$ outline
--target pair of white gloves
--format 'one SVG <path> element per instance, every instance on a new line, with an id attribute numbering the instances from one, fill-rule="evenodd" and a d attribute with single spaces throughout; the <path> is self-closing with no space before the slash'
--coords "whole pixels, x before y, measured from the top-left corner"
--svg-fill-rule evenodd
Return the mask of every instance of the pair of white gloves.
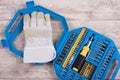
<path id="1" fill-rule="evenodd" d="M 24 16 L 24 25 L 23 27 L 25 39 L 24 55 L 24 63 L 46 63 L 52 61 L 56 56 L 56 52 L 53 44 L 52 37 L 52 29 L 51 25 L 50 16 L 49 14 L 45 14 L 42 12 L 33 12 L 31 15 L 27 14 Z"/>

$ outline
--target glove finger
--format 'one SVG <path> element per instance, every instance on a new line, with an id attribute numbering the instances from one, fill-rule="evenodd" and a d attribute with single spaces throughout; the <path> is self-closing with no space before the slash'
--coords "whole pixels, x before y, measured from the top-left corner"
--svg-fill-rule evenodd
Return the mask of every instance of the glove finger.
<path id="1" fill-rule="evenodd" d="M 46 27 L 49 29 L 51 29 L 51 22 L 50 15 L 49 14 L 45 14 L 46 23 Z"/>
<path id="2" fill-rule="evenodd" d="M 35 28 L 37 25 L 37 12 L 33 12 L 31 15 L 31 28 Z"/>
<path id="3" fill-rule="evenodd" d="M 24 30 L 29 29 L 30 25 L 30 18 L 29 14 L 25 14 L 24 19 L 24 23 L 23 21 L 24 24 L 23 30 L 24 28 Z"/>
<path id="4" fill-rule="evenodd" d="M 45 20 L 43 12 L 38 12 L 37 15 L 37 23 L 39 28 L 43 28 L 41 27 L 45 26 Z"/>

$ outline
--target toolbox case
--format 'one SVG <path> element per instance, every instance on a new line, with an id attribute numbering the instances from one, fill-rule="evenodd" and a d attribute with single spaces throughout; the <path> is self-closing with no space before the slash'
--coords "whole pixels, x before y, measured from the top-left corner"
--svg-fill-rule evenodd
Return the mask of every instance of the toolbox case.
<path id="1" fill-rule="evenodd" d="M 66 36 L 61 36 L 62 39 L 60 43 L 59 41 L 59 46 L 56 46 L 57 50 L 57 56 L 55 60 L 54 61 L 54 66 L 57 76 L 63 80 L 99 80 L 103 80 L 107 79 L 114 80 L 116 75 L 119 70 L 120 66 L 120 55 L 113 41 L 110 39 L 90 29 L 86 27 L 81 27 L 79 28 L 74 30 L 68 31 L 64 34 Z M 93 35 L 93 40 L 91 41 L 91 45 L 89 46 L 89 50 L 84 59 L 80 57 L 83 49 L 85 45 L 87 45 L 88 42 Z M 85 30 L 83 35 L 83 29 Z M 83 54 L 84 56 L 84 52 L 85 52 L 84 50 Z M 109 70 L 113 69 L 112 70 L 112 71 Z M 81 38 L 80 36 L 81 33 Z M 75 69 L 77 68 L 78 70 Z M 78 40 L 80 41 L 77 41 Z"/>

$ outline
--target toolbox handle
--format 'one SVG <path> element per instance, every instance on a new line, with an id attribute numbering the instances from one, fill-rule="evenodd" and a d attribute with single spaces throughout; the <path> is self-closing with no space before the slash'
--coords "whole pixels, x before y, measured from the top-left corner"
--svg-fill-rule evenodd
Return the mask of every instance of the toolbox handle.
<path id="1" fill-rule="evenodd" d="M 26 6 L 28 7 L 17 11 L 15 15 L 11 21 L 8 25 L 4 32 L 6 39 L 2 39 L 1 42 L 2 43 L 2 47 L 8 47 L 10 50 L 12 52 L 16 55 L 20 57 L 23 57 L 23 52 L 20 51 L 15 48 L 14 43 L 14 42 L 16 38 L 19 34 L 23 28 L 23 17 L 26 13 L 29 14 L 30 14 L 34 11 L 40 11 L 51 15 L 51 17 L 61 22 L 63 30 L 63 31 L 57 42 L 55 46 L 57 46 L 59 45 L 57 44 L 62 42 L 62 38 L 67 31 L 68 33 L 68 26 L 65 18 L 62 16 L 56 13 L 45 8 L 41 6 L 34 6 L 34 1 L 28 1 L 30 2 L 26 2 Z M 14 30 L 13 30 L 10 32 L 9 32 L 15 22 L 20 15 L 22 15 L 22 18 L 14 28 Z M 58 48 L 56 47 L 55 47 L 56 49 Z"/>
<path id="2" fill-rule="evenodd" d="M 104 72 L 108 75 L 104 75 L 104 78 L 108 80 L 114 80 L 119 70 L 120 66 L 120 56 L 118 52 L 115 52 L 113 56 L 112 55 L 112 59 L 107 70 L 108 70 L 108 72 Z"/>
<path id="3" fill-rule="evenodd" d="M 110 80 L 114 80 L 116 75 L 117 75 L 118 72 L 120 67 L 120 55 L 118 54 L 117 53 L 115 57 L 118 58 L 113 60 L 118 62 L 117 63 L 117 64 L 114 68 L 115 71 L 112 73 L 112 76 Z"/>

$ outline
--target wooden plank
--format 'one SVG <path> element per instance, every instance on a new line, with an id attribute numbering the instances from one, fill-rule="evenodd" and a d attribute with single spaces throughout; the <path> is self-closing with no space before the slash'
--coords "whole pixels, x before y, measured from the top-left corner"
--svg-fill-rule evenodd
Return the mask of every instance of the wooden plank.
<path id="1" fill-rule="evenodd" d="M 105 12 L 101 11 L 97 12 L 99 11 L 89 11 L 77 12 L 76 10 L 76 13 L 73 13 L 72 11 L 68 13 L 68 11 L 66 11 L 63 13 L 60 14 L 62 15 L 68 20 L 78 20 L 89 21 L 87 20 L 91 21 L 91 20 L 95 21 L 99 20 L 97 21 L 106 20 L 112 20 L 110 21 L 115 20 L 119 20 L 120 18 L 120 12 L 115 11 L 111 11 Z M 11 12 L 0 12 L 0 14 L 4 14 L 5 15 L 0 15 L 0 21 L 5 20 L 11 20 L 15 14 L 15 12 L 18 10 Z M 60 13 L 58 11 L 55 12 Z"/>
<path id="2" fill-rule="evenodd" d="M 59 13 L 64 16 L 68 19 L 77 20 L 75 19 L 80 20 L 119 20 L 120 18 L 120 12 L 117 10 L 120 10 L 120 4 L 119 6 L 120 1 L 118 0 L 113 0 L 115 1 L 109 0 L 102 0 L 94 1 L 96 0 L 88 1 L 90 0 L 84 1 L 76 0 L 75 2 L 74 0 L 68 1 L 69 0 L 62 2 L 64 1 L 58 0 L 57 1 L 51 0 L 51 4 L 49 4 L 49 2 L 45 0 L 44 1 L 40 1 L 36 0 L 36 2 L 35 3 L 39 5 L 41 4 L 41 5 L 50 9 L 58 13 Z M 10 20 L 18 9 L 20 9 L 24 6 L 25 8 L 25 4 L 23 0 L 18 3 L 19 2 L 15 0 L 14 3 L 13 3 L 9 1 L 2 1 L 1 4 L 8 4 L 3 6 L 5 7 L 2 8 L 2 5 L 0 9 L 4 10 L 2 11 L 0 11 L 0 14 L 4 14 L 5 15 L 0 15 L 0 20 L 6 19 L 4 20 L 8 19 Z M 71 4 L 74 5 L 76 6 L 71 6 Z M 60 5 L 65 5 L 63 6 Z M 62 4 L 59 4 L 60 3 Z M 12 5 L 14 6 L 11 6 Z"/>

